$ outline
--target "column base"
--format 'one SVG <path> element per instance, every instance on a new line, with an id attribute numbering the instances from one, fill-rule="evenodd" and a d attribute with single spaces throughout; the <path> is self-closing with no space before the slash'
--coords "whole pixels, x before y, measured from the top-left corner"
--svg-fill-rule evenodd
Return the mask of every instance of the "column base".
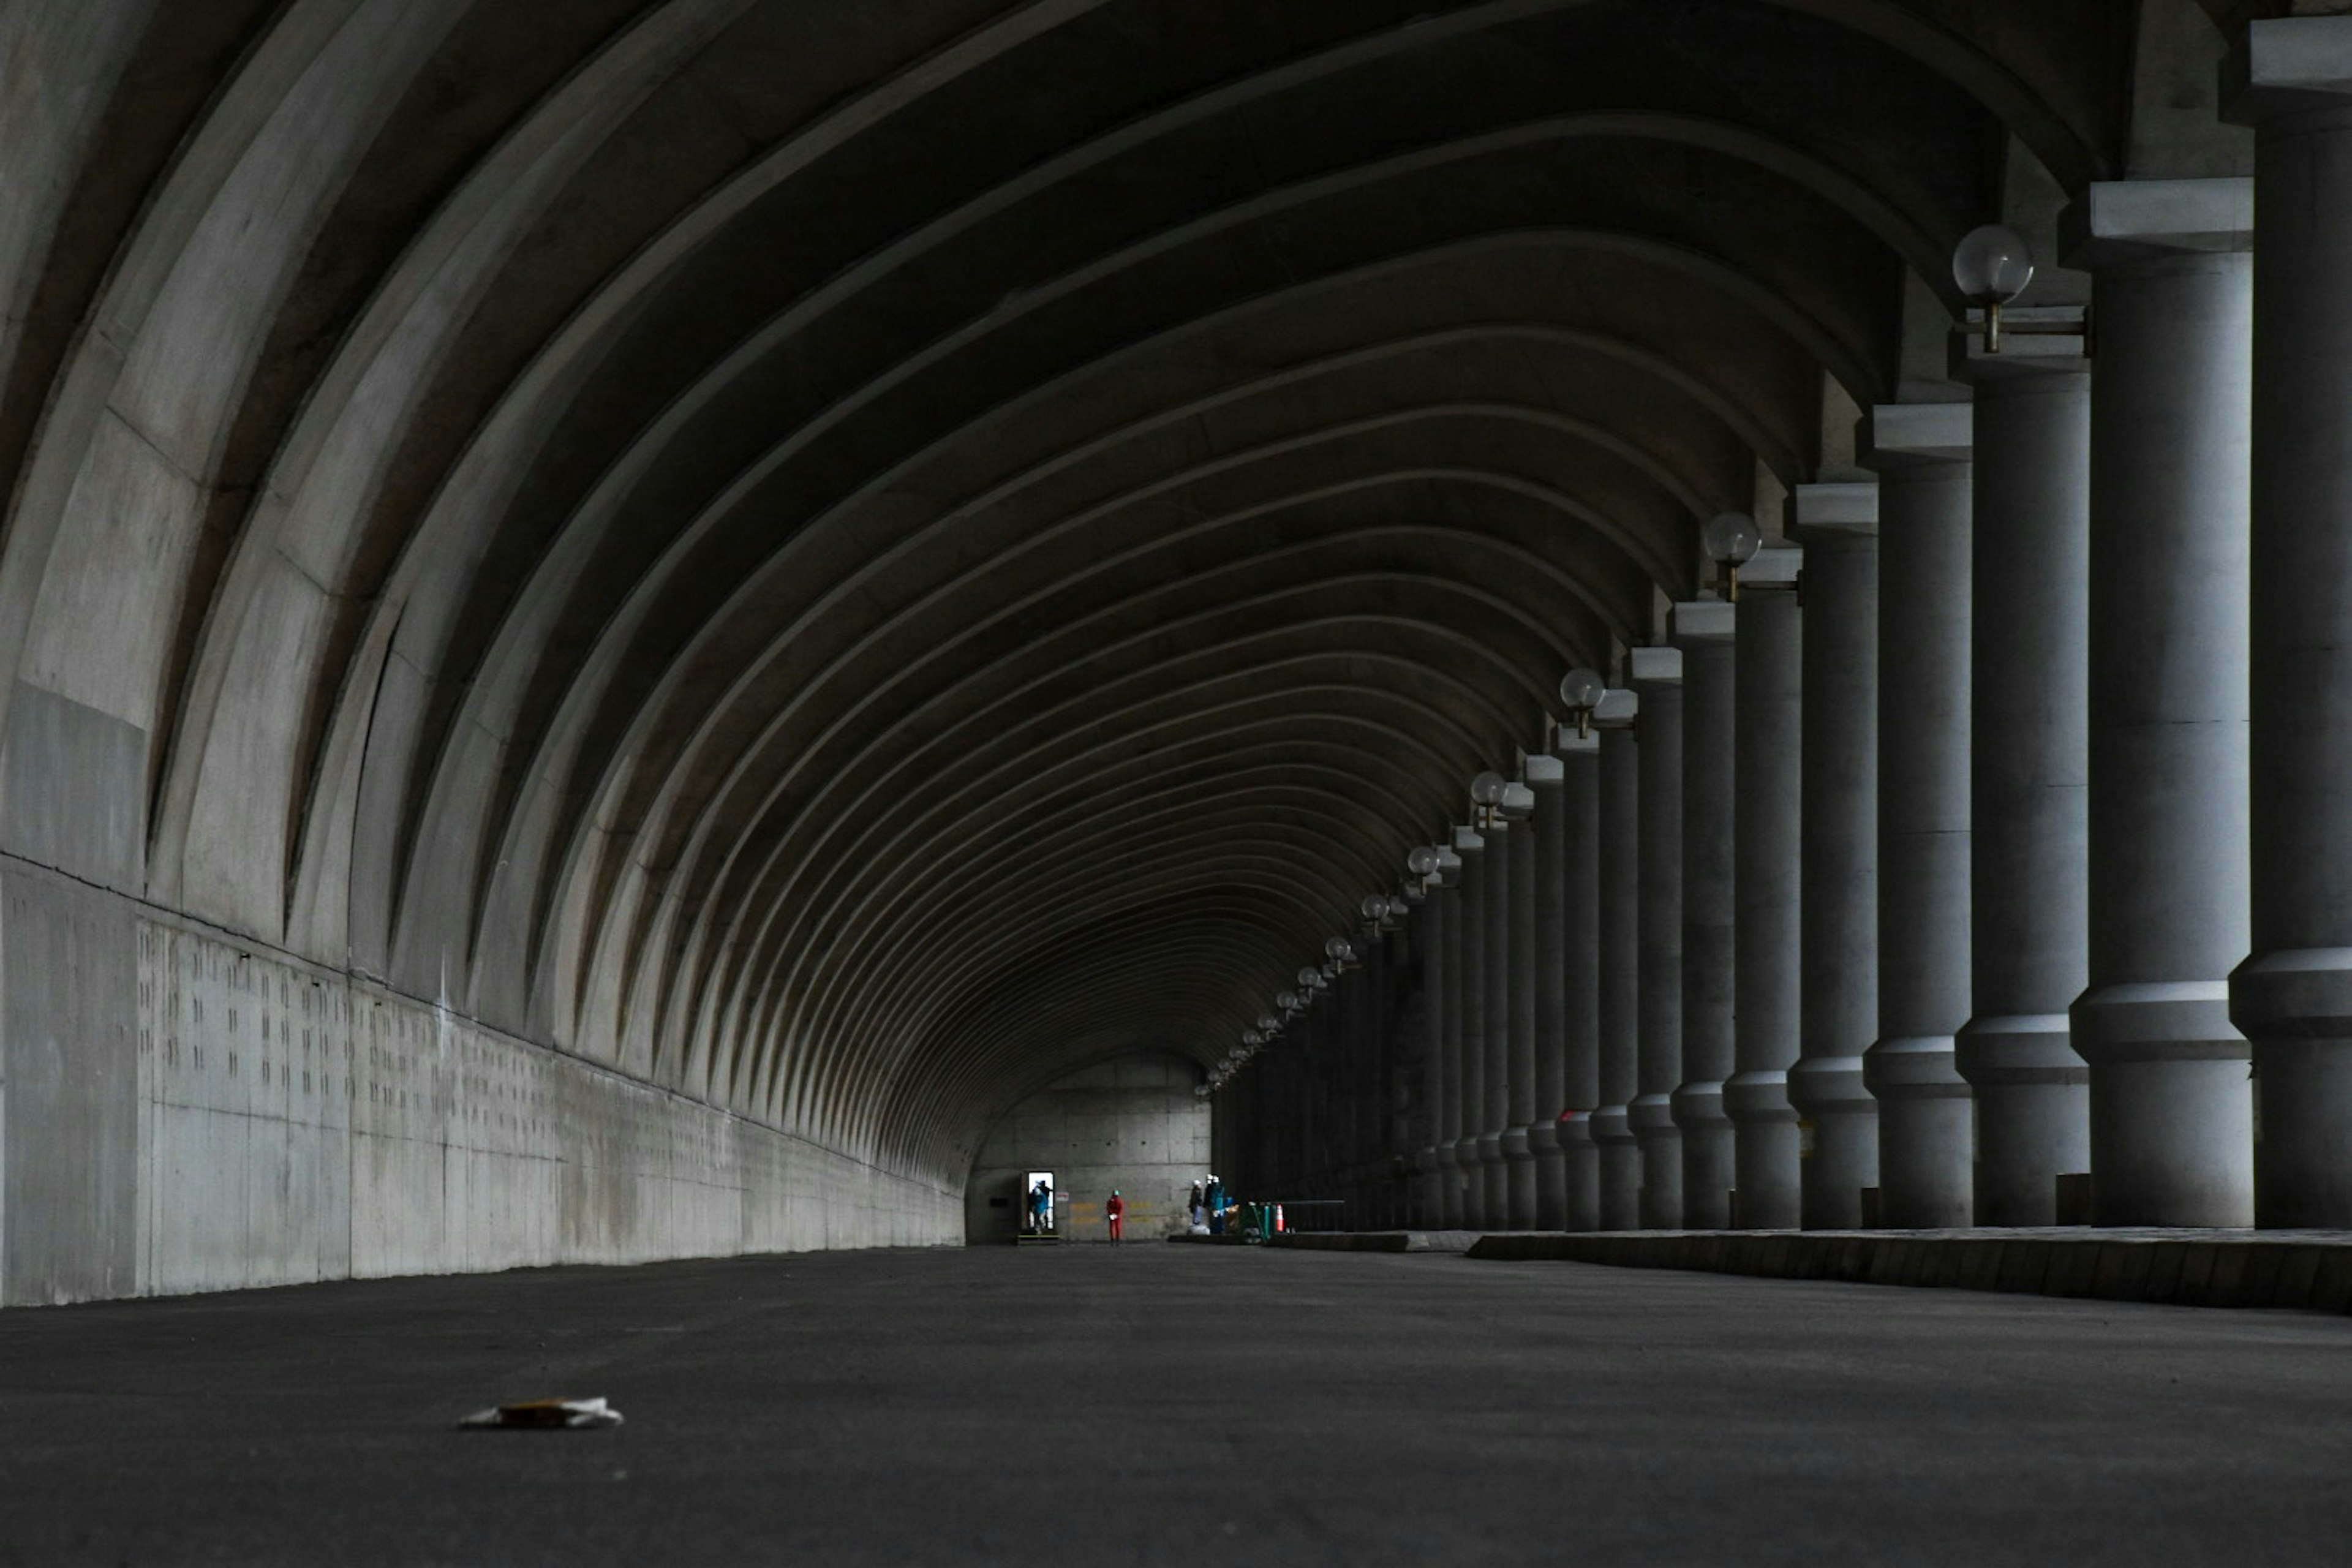
<path id="1" fill-rule="evenodd" d="M 1801 1223 L 1801 1141 L 1798 1114 L 1789 1100 L 1787 1072 L 1780 1070 L 1757 1070 L 1737 1074 L 1723 1085 L 1722 1104 L 1734 1130 L 1734 1184 L 1739 1200 L 1734 1221 L 1738 1228 L 1793 1228 Z"/>
<path id="2" fill-rule="evenodd" d="M 1513 1230 L 1529 1230 L 1535 1227 L 1538 1195 L 1538 1174 L 1535 1151 L 1528 1140 L 1526 1127 L 1507 1128 L 1499 1136 L 1499 1152 L 1503 1160 L 1506 1192 L 1505 1226 Z"/>
<path id="3" fill-rule="evenodd" d="M 2229 987 L 2221 980 L 2095 985 L 2075 1003 L 2071 1015 L 2076 1050 L 2090 1066 L 2089 1122 L 2094 1223 L 2102 1226 L 2244 1226 L 2253 1223 L 2253 1129 L 2251 1047 L 2229 1020 Z"/>
<path id="4" fill-rule="evenodd" d="M 2231 1022 L 2250 1039 L 2253 1068 L 2256 1224 L 2267 1227 L 2352 1227 L 2352 947 L 2273 951 L 2247 960 L 2230 978 Z"/>
<path id="5" fill-rule="evenodd" d="M 1640 1096 L 1627 1106 L 1628 1123 L 1637 1143 L 1640 1174 L 1636 1211 L 1637 1228 L 1676 1229 L 1683 1226 L 1681 1130 L 1675 1124 L 1670 1097 L 1664 1093 Z"/>
<path id="6" fill-rule="evenodd" d="M 1470 1221 L 1470 1228 L 1499 1229 L 1507 1227 L 1508 1204 L 1508 1179 L 1507 1164 L 1502 1151 L 1502 1133 L 1498 1131 L 1484 1133 L 1476 1140 L 1475 1168 L 1467 1172 L 1472 1188 L 1478 1194 L 1478 1215 Z"/>
<path id="7" fill-rule="evenodd" d="M 1628 1121 L 1625 1105 L 1599 1107 L 1589 1117 L 1589 1131 L 1596 1151 L 1597 1199 L 1595 1226 L 1603 1230 L 1631 1230 L 1638 1226 L 1642 1156 Z"/>
<path id="8" fill-rule="evenodd" d="M 1973 1088 L 1976 1108 L 1975 1222 L 1981 1226 L 2052 1226 L 2058 1223 L 2054 1178 L 2089 1169 L 2088 1066 L 2074 1049 L 2070 1019 L 2063 1014 L 1979 1016 L 1964 1026 L 1956 1040 L 1956 1068 Z"/>
<path id="9" fill-rule="evenodd" d="M 1890 1228 L 1945 1228 L 1969 1226 L 1972 1221 L 1973 1157 L 1969 1087 L 1955 1070 L 1955 1042 L 1951 1037 L 1905 1037 L 1884 1039 L 1872 1046 L 1864 1058 L 1864 1082 L 1879 1102 L 1880 1224 Z"/>
<path id="10" fill-rule="evenodd" d="M 1878 1102 L 1864 1086 L 1861 1056 L 1803 1058 L 1788 1071 L 1789 1099 L 1799 1112 L 1801 1224 L 1807 1229 L 1849 1229 L 1862 1226 L 1861 1191 L 1878 1184 Z"/>
<path id="11" fill-rule="evenodd" d="M 1721 1082 L 1692 1081 L 1680 1085 L 1672 1097 L 1672 1113 L 1683 1137 L 1683 1228 L 1722 1229 L 1730 1226 L 1729 1192 L 1736 1179 L 1732 1123 L 1724 1112 L 1724 1086 Z"/>
<path id="12" fill-rule="evenodd" d="M 1465 1228 L 1475 1223 L 1470 1218 L 1472 1169 L 1465 1164 L 1465 1145 L 1475 1166 L 1475 1140 L 1455 1139 L 1437 1146 L 1441 1166 L 1441 1207 L 1444 1227 L 1451 1229 Z"/>
<path id="13" fill-rule="evenodd" d="M 1567 1169 L 1554 1122 L 1536 1121 L 1520 1130 L 1533 1156 L 1535 1175 L 1534 1228 L 1545 1230 L 1565 1229 Z"/>
<path id="14" fill-rule="evenodd" d="M 1591 1136 L 1591 1112 L 1574 1110 L 1562 1112 L 1551 1127 L 1560 1180 L 1559 1206 L 1556 1215 L 1548 1215 L 1539 1208 L 1538 1227 L 1574 1231 L 1590 1231 L 1600 1227 L 1599 1151 Z"/>

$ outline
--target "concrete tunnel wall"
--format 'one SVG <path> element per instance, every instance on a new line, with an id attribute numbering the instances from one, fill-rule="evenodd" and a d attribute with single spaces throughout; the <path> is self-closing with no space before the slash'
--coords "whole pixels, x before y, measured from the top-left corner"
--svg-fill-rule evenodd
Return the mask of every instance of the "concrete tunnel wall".
<path id="1" fill-rule="evenodd" d="M 495 1030 L 415 999 L 14 859 L 0 859 L 0 1023 L 6 1047 L 0 1091 L 6 1226 L 0 1237 L 0 1301 L 22 1304 L 273 1285 L 345 1278 L 838 1247 L 933 1244 L 961 1237 L 960 1194 L 883 1171 L 809 1141 Z"/>

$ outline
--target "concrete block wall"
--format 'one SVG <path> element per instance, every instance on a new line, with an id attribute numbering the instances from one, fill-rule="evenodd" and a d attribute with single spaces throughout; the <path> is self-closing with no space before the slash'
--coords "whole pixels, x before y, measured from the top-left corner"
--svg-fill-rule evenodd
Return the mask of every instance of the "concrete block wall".
<path id="1" fill-rule="evenodd" d="M 345 1278 L 874 1245 L 931 1245 L 961 1239 L 961 1195 L 499 1032 L 425 1003 L 184 921 L 54 872 L 0 861 L 0 1301 L 15 1304 L 218 1289 Z"/>
<path id="2" fill-rule="evenodd" d="M 1202 1071 L 1191 1059 L 1155 1051 L 1117 1058 L 1067 1076 L 1021 1102 L 986 1138 L 967 1187 L 966 1234 L 971 1241 L 1010 1240 L 1020 1224 L 1022 1181 L 1030 1170 L 1053 1170 L 1065 1203 L 1065 1234 L 1082 1241 L 1106 1237 L 1102 1202 L 1116 1189 L 1128 1204 L 1127 1236 L 1150 1240 L 1182 1228 L 1189 1185 L 1210 1171 L 1210 1102 L 1193 1093 Z M 1009 1198 L 1001 1207 L 988 1200 Z"/>

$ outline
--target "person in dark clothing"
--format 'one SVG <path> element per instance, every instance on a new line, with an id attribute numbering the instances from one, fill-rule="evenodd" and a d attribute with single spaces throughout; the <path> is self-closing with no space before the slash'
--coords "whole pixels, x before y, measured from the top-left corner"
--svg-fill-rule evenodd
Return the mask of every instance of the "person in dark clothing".
<path id="1" fill-rule="evenodd" d="M 1041 1179 L 1031 1190 L 1028 1195 L 1031 1231 L 1035 1234 L 1047 1234 L 1053 1227 L 1053 1198 L 1051 1187 Z"/>

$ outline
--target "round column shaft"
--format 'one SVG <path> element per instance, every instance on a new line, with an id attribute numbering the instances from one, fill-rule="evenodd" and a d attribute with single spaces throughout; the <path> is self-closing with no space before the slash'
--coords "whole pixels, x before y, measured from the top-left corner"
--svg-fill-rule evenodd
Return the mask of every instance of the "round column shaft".
<path id="1" fill-rule="evenodd" d="M 1633 648 L 1630 656 L 1641 710 L 1639 840 L 1640 991 L 1637 1096 L 1628 1106 L 1628 1121 L 1640 1149 L 1642 1172 L 1638 1215 L 1642 1228 L 1679 1228 L 1683 1223 L 1681 1135 L 1673 1117 L 1672 1097 L 1682 1079 L 1683 717 L 1682 658 L 1677 648 Z"/>
<path id="2" fill-rule="evenodd" d="M 1972 355 L 1961 370 L 1976 385 L 1973 517 L 1972 796 L 1972 1016 L 1958 1037 L 1956 1067 L 1972 1087 L 1977 1114 L 1976 1221 L 1988 1226 L 2048 1226 L 2058 1222 L 2057 1177 L 2089 1171 L 2088 1068 L 2074 1049 L 2067 1010 L 2087 976 L 2088 554 L 2090 493 L 2090 376 L 2080 354 L 2029 354 Z M 2073 349 L 2076 340 L 2048 338 L 2019 341 Z"/>
<path id="3" fill-rule="evenodd" d="M 1424 887 L 1413 916 L 1413 953 L 1421 965 L 1421 1068 L 1415 1077 L 1420 1091 L 1416 1107 L 1416 1132 L 1423 1136 L 1418 1150 L 1413 1150 L 1413 1226 L 1444 1230 L 1447 1214 L 1444 1168 L 1437 1154 L 1446 1141 L 1446 913 L 1451 906 L 1444 879 Z"/>
<path id="4" fill-rule="evenodd" d="M 1735 764 L 1735 1074 L 1725 1085 L 1723 1105 L 1735 1128 L 1737 1224 L 1745 1228 L 1794 1228 L 1801 1224 L 1801 1133 L 1787 1079 L 1800 1049 L 1802 612 L 1793 588 L 1800 551 L 1773 549 L 1758 554 L 1738 608 Z"/>
<path id="5" fill-rule="evenodd" d="M 1507 838 L 1510 864 L 1508 940 L 1507 1071 L 1503 1144 L 1507 1188 L 1507 1226 L 1517 1231 L 1535 1228 L 1538 1195 L 1538 1147 L 1528 1130 L 1535 1118 L 1538 1066 L 1535 1034 L 1537 862 L 1536 827 L 1532 817 L 1515 824 Z M 1550 1144 L 1547 1127 L 1544 1147 Z"/>
<path id="6" fill-rule="evenodd" d="M 1612 690 L 1601 710 L 1622 709 L 1622 718 L 1600 732 L 1597 868 L 1597 1108 L 1591 1118 L 1598 1175 L 1598 1228 L 1629 1230 L 1640 1225 L 1641 1152 L 1628 1121 L 1628 1106 L 1638 1092 L 1640 1027 L 1640 741 L 1633 721 L 1635 700 L 1631 690 Z"/>
<path id="7" fill-rule="evenodd" d="M 1730 1192 L 1735 1181 L 1733 1129 L 1724 1105 L 1724 1083 L 1735 1071 L 1733 795 L 1737 662 L 1734 637 L 1735 606 L 1717 600 L 1675 605 L 1675 638 L 1684 656 L 1682 1078 L 1671 1102 L 1683 1145 L 1683 1221 L 1687 1228 L 1722 1228 L 1730 1225 Z"/>
<path id="8" fill-rule="evenodd" d="M 1456 967 L 1463 1027 L 1461 1052 L 1454 1059 L 1454 1091 L 1462 1119 L 1454 1140 L 1454 1163 L 1458 1173 L 1454 1220 L 1466 1229 L 1486 1228 L 1486 1177 L 1477 1163 L 1477 1136 L 1486 1115 L 1486 887 L 1496 853 L 1489 853 L 1489 837 L 1464 828 L 1454 833 L 1454 851 L 1463 859 L 1463 893 L 1456 908 L 1462 945 Z"/>
<path id="9" fill-rule="evenodd" d="M 1864 1058 L 1865 1084 L 1880 1101 L 1880 1222 L 1896 1228 L 1966 1226 L 1972 1212 L 1971 1109 L 1967 1083 L 1955 1069 L 1955 1037 L 1969 1013 L 1969 783 L 1970 471 L 1966 460 L 1969 405 L 1894 405 L 1874 411 L 1873 458 L 1880 471 L 1879 1035 Z"/>
<path id="10" fill-rule="evenodd" d="M 1531 970 L 1534 1067 L 1531 1113 L 1520 1130 L 1535 1159 L 1534 1226 L 1548 1230 L 1567 1229 L 1569 1158 L 1560 1140 L 1567 1050 L 1567 893 L 1564 858 L 1573 826 L 1568 821 L 1564 765 L 1556 756 L 1538 755 L 1527 759 L 1525 779 L 1537 802 L 1528 825 L 1531 846 Z"/>
<path id="11" fill-rule="evenodd" d="M 1550 1100 L 1539 1101 L 1538 1111 L 1552 1117 L 1562 1173 L 1561 1207 L 1550 1227 L 1586 1232 L 1600 1227 L 1599 1152 L 1592 1134 L 1593 1110 L 1599 1102 L 1600 883 L 1598 847 L 1600 805 L 1601 740 L 1597 734 L 1577 735 L 1572 729 L 1563 731 L 1553 747 L 1562 771 L 1558 856 L 1550 869 L 1562 906 L 1560 940 L 1548 966 L 1557 974 L 1561 1010 L 1560 1079 Z"/>
<path id="12" fill-rule="evenodd" d="M 1442 881 L 1427 888 L 1412 921 L 1422 979 L 1423 1053 L 1418 1074 L 1420 1113 L 1427 1137 L 1414 1155 L 1413 1214 L 1415 1225 L 1431 1228 L 1444 1227 L 1447 1169 L 1439 1156 L 1446 1139 L 1447 1103 L 1451 1094 L 1446 1019 L 1450 1006 L 1446 929 L 1454 891 Z"/>
<path id="13" fill-rule="evenodd" d="M 2089 985 L 2072 1008 L 2076 1051 L 2088 1062 L 2093 1216 L 2105 1225 L 2241 1226 L 2252 1222 L 2252 1131 L 2248 1044 L 2230 1020 L 2227 976 L 2249 948 L 2247 795 L 2249 442 L 2251 434 L 2252 257 L 2231 247 L 2252 225 L 2248 181 L 2092 185 L 2071 217 L 2095 236 L 2074 258 L 2095 273 L 2098 363 L 2093 396 L 2089 623 Z M 2183 213 L 2183 197 L 2210 205 Z"/>
<path id="14" fill-rule="evenodd" d="M 1877 1186 L 1878 1103 L 1863 1084 L 1864 1054 L 1875 1037 L 1877 1018 L 1877 486 L 1861 483 L 1800 486 L 1794 499 L 1797 531 L 1805 542 L 1806 629 L 1802 639 L 1800 1058 L 1789 1076 L 1789 1097 L 1801 1116 L 1801 1222 L 1806 1228 L 1854 1228 L 1863 1223 L 1861 1191 Z"/>
<path id="15" fill-rule="evenodd" d="M 2255 258 L 2252 361 L 2251 886 L 2252 955 L 2231 976 L 2231 1020 L 2250 1038 L 2261 1112 L 2255 1154 L 2256 1221 L 2264 1226 L 2352 1226 L 2352 97 L 2306 85 L 2343 79 L 2329 64 L 2352 48 L 2352 17 L 2253 22 L 2231 65 L 2242 85 L 2231 115 L 2256 125 L 2256 203 L 2263 225 Z"/>
<path id="16" fill-rule="evenodd" d="M 1503 1146 L 1510 1126 L 1513 975 L 1511 931 L 1513 925 L 1514 839 L 1524 834 L 1499 822 L 1486 833 L 1489 846 L 1485 871 L 1484 975 L 1486 986 L 1486 1041 L 1477 1157 L 1482 1191 L 1481 1224 L 1497 1229 L 1509 1226 L 1509 1164 Z"/>

